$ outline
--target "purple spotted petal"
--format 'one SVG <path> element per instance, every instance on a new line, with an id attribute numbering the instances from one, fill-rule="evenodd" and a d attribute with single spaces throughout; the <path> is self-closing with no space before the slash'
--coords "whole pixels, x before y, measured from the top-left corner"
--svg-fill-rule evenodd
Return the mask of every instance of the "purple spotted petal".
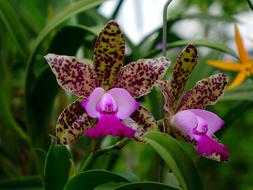
<path id="1" fill-rule="evenodd" d="M 206 123 L 207 122 L 208 123 L 207 127 L 208 127 L 206 135 L 208 135 L 210 137 L 218 130 L 224 125 L 224 121 L 215 114 L 209 111 L 198 109 L 189 109 L 188 111 L 192 112 L 193 113 L 197 116 L 204 119 Z"/>
<path id="2" fill-rule="evenodd" d="M 130 116 L 132 121 L 130 121 L 128 125 L 136 129 L 136 133 L 135 133 L 134 137 L 136 140 L 143 141 L 143 136 L 146 131 L 153 130 L 157 130 L 158 128 L 157 123 L 155 119 L 151 113 L 144 107 L 140 105 L 138 109 Z"/>
<path id="3" fill-rule="evenodd" d="M 218 161 L 224 161 L 228 160 L 229 156 L 228 151 L 227 153 L 227 148 L 213 139 L 205 135 L 201 135 L 201 136 L 199 139 L 197 146 L 197 152 L 200 156 L 204 156 L 208 158 L 214 159 Z"/>
<path id="4" fill-rule="evenodd" d="M 192 112 L 188 110 L 184 110 L 179 112 L 174 115 L 171 121 L 172 126 L 182 131 L 186 134 L 190 136 L 193 140 L 195 138 L 195 134 L 193 129 L 197 127 L 198 127 L 198 120 L 195 114 Z"/>
<path id="5" fill-rule="evenodd" d="M 110 21 L 104 28 L 100 34 L 96 42 L 94 53 L 94 68 L 96 72 L 98 79 L 98 86 L 100 86 L 106 90 L 110 90 L 108 89 L 112 86 L 115 77 L 123 65 L 125 49 L 125 43 L 122 31 L 120 29 L 118 24 L 114 21 Z"/>
<path id="6" fill-rule="evenodd" d="M 70 144 L 76 142 L 80 137 L 84 135 L 85 131 L 90 127 L 91 127 L 94 122 L 94 119 L 90 118 L 87 114 L 85 110 L 82 106 L 79 99 L 73 103 L 64 109 L 64 110 L 60 115 L 57 122 L 56 127 L 56 132 L 57 142 L 60 144 Z"/>
<path id="7" fill-rule="evenodd" d="M 119 72 L 115 79 L 115 83 L 114 87 L 127 89 L 126 90 L 135 98 L 137 98 L 142 96 L 150 92 L 153 88 L 154 84 L 157 80 L 162 79 L 166 72 L 166 71 L 170 64 L 166 59 L 165 57 L 159 57 L 161 58 L 153 59 L 146 59 L 138 60 L 137 62 L 133 62 L 123 67 Z"/>
<path id="8" fill-rule="evenodd" d="M 97 118 L 99 113 L 98 112 L 96 108 L 97 104 L 99 100 L 103 95 L 105 92 L 103 88 L 99 87 L 93 90 L 93 91 L 88 98 L 86 98 L 83 102 L 82 100 L 82 105 L 85 109 L 90 117 L 95 118 Z"/>
<path id="9" fill-rule="evenodd" d="M 228 77 L 221 73 L 219 74 L 213 75 L 206 79 L 205 79 L 198 81 L 194 88 L 186 92 L 186 93 L 183 97 L 178 107 L 177 111 L 179 111 L 189 109 L 205 109 L 206 106 L 215 104 L 218 100 L 223 94 L 228 81 Z"/>
<path id="10" fill-rule="evenodd" d="M 123 119 L 127 119 L 134 111 L 138 109 L 139 105 L 139 103 L 135 101 L 135 99 L 131 96 L 129 92 L 124 89 L 120 88 L 114 88 L 108 91 L 108 93 L 112 95 L 112 96 L 116 102 L 118 107 L 117 116 L 118 118 Z"/>
<path id="11" fill-rule="evenodd" d="M 135 130 L 127 126 L 120 121 L 115 114 L 109 114 L 103 113 L 105 114 L 100 114 L 98 123 L 93 127 L 86 131 L 85 135 L 90 138 L 99 138 L 107 136 L 107 135 L 118 136 L 132 137 L 134 135 L 135 131 Z"/>
<path id="12" fill-rule="evenodd" d="M 165 118 L 168 120 L 170 120 L 171 115 L 173 115 L 173 104 L 172 99 L 173 101 L 172 95 L 170 89 L 170 85 L 168 81 L 166 80 L 158 80 L 157 82 L 156 80 L 155 86 L 159 88 L 163 95 L 164 99 L 164 104 L 163 108 L 165 112 Z"/>
<path id="13" fill-rule="evenodd" d="M 171 89 L 170 87 L 171 101 L 173 104 L 173 110 L 175 110 L 177 105 L 178 100 L 180 97 L 188 80 L 188 79 L 194 68 L 198 62 L 198 55 L 197 50 L 194 46 L 190 44 L 181 52 L 177 59 L 177 61 L 174 67 L 172 77 L 170 83 Z"/>
<path id="14" fill-rule="evenodd" d="M 96 87 L 96 74 L 93 68 L 92 64 L 82 62 L 82 61 L 75 58 L 76 57 L 67 56 L 52 54 L 47 54 L 45 57 L 52 70 L 56 76 L 57 81 L 62 88 L 74 94 L 79 97 L 87 97 Z"/>

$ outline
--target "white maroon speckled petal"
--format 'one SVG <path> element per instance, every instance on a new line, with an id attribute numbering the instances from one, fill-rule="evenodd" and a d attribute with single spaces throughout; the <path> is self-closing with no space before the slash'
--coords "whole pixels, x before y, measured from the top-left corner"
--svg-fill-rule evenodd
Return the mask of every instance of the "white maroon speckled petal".
<path id="1" fill-rule="evenodd" d="M 96 88 L 97 84 L 96 78 L 96 74 L 93 68 L 93 64 L 86 63 L 71 56 L 59 55 L 49 53 L 45 57 L 46 60 L 50 66 L 56 77 L 58 84 L 65 90 L 70 92 L 79 97 L 85 97 L 89 96 L 92 91 Z"/>
<path id="2" fill-rule="evenodd" d="M 142 59 L 132 63 L 128 64 L 121 69 L 117 75 L 115 79 L 115 83 L 114 87 L 117 88 L 123 88 L 127 90 L 134 98 L 137 98 L 142 96 L 150 92 L 152 89 L 154 85 L 157 80 L 161 80 L 164 76 L 170 64 L 170 62 L 164 57 L 159 57 L 161 58 L 151 59 Z"/>

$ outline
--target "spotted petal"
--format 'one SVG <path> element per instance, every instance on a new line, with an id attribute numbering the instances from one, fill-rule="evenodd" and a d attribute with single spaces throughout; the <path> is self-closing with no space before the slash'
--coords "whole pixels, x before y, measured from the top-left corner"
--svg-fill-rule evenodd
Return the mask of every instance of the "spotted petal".
<path id="1" fill-rule="evenodd" d="M 75 58 L 76 57 L 60 55 L 52 54 L 50 53 L 45 56 L 45 58 L 49 64 L 52 70 L 56 76 L 57 81 L 62 88 L 74 94 L 79 97 L 87 97 L 93 90 L 96 86 L 96 74 L 91 64 L 82 62 L 82 61 Z"/>
<path id="2" fill-rule="evenodd" d="M 84 135 L 85 131 L 94 123 L 94 120 L 88 116 L 85 110 L 82 106 L 80 102 L 82 101 L 78 100 L 77 100 L 64 109 L 64 110 L 60 115 L 57 122 L 56 126 L 56 130 L 57 142 L 61 144 L 70 144 L 77 141 L 80 137 Z"/>
<path id="3" fill-rule="evenodd" d="M 164 99 L 165 100 L 163 110 L 164 108 L 166 118 L 169 120 L 171 115 L 173 114 L 172 105 L 172 100 L 171 93 L 169 89 L 170 88 L 169 83 L 167 80 L 158 80 L 157 82 L 156 80 L 155 86 L 159 88 L 161 91 L 163 95 Z"/>
<path id="4" fill-rule="evenodd" d="M 223 95 L 224 91 L 225 88 L 228 82 L 228 78 L 226 75 L 219 73 L 221 74 L 216 74 L 209 77 L 209 78 L 198 81 L 194 88 L 186 92 L 186 93 L 183 97 L 178 108 L 178 111 L 189 109 L 203 109 L 208 105 L 212 105 L 216 103 L 219 98 Z"/>
<path id="5" fill-rule="evenodd" d="M 94 53 L 94 68 L 96 72 L 98 79 L 99 86 L 107 90 L 110 88 L 113 82 L 115 77 L 123 65 L 125 49 L 125 43 L 124 39 L 123 34 L 120 29 L 118 24 L 114 21 L 110 21 L 105 27 L 100 34 L 96 42 Z"/>
<path id="6" fill-rule="evenodd" d="M 136 132 L 134 136 L 136 140 L 138 140 L 142 141 L 143 139 L 143 135 L 146 131 L 151 130 L 157 130 L 157 123 L 152 114 L 144 107 L 140 105 L 139 109 L 134 112 L 130 117 L 133 121 L 134 122 L 128 121 L 127 124 L 128 126 L 132 126 L 131 127 L 136 129 Z"/>
<path id="7" fill-rule="evenodd" d="M 144 59 L 133 62 L 123 67 L 118 74 L 115 81 L 115 87 L 122 88 L 126 89 L 133 97 L 137 98 L 142 96 L 150 92 L 152 89 L 156 81 L 162 79 L 166 72 L 166 71 L 170 64 L 166 59 L 165 57 L 159 57 L 161 58 L 151 59 Z"/>
<path id="8" fill-rule="evenodd" d="M 173 103 L 173 108 L 175 111 L 177 104 L 177 102 L 181 95 L 187 82 L 190 75 L 192 71 L 198 62 L 198 55 L 197 50 L 194 46 L 190 44 L 183 50 L 179 56 L 178 55 L 177 61 L 174 67 L 173 74 L 171 80 L 171 89 L 170 87 L 172 101 Z"/>

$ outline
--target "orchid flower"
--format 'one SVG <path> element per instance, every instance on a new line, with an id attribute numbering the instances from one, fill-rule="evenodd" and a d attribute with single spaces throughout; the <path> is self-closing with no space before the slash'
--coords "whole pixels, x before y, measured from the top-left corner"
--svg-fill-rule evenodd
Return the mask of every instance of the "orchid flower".
<path id="1" fill-rule="evenodd" d="M 56 135 L 59 143 L 64 144 L 69 144 L 74 142 L 84 135 L 90 138 L 100 138 L 108 135 L 117 136 L 134 137 L 139 138 L 145 130 L 156 128 L 156 123 L 152 115 L 134 99 L 140 97 L 150 92 L 153 87 L 156 80 L 162 79 L 170 63 L 163 57 L 155 59 L 144 59 L 133 62 L 123 67 L 124 54 L 125 50 L 125 43 L 123 35 L 118 25 L 115 21 L 111 21 L 105 27 L 99 35 L 96 42 L 93 56 L 94 64 L 87 63 L 74 57 L 61 55 L 47 54 L 45 57 L 56 77 L 58 83 L 63 89 L 79 97 L 76 101 L 67 107 L 59 116 L 56 126 Z"/>
<path id="2" fill-rule="evenodd" d="M 233 71 L 238 72 L 237 76 L 236 77 L 233 81 L 228 87 L 228 89 L 231 89 L 236 87 L 243 83 L 247 76 L 253 75 L 253 59 L 250 59 L 245 49 L 241 36 L 240 32 L 237 26 L 236 24 L 234 27 L 235 39 L 237 47 L 239 54 L 240 60 L 241 62 L 226 61 L 216 60 L 218 61 L 212 60 L 207 61 L 207 65 L 208 64 L 222 70 Z"/>
<path id="3" fill-rule="evenodd" d="M 227 148 L 218 141 L 214 134 L 218 130 L 221 128 L 224 123 L 217 115 L 209 111 L 204 110 L 207 105 L 211 105 L 216 103 L 218 99 L 222 96 L 228 79 L 224 74 L 217 74 L 205 79 L 201 80 L 190 90 L 189 90 L 183 95 L 184 88 L 192 71 L 198 62 L 198 57 L 196 48 L 192 45 L 188 45 L 179 56 L 173 70 L 171 81 L 157 81 L 156 86 L 160 88 L 164 96 L 165 100 L 164 108 L 165 112 L 165 123 L 170 124 L 170 126 L 165 126 L 166 128 L 171 127 L 172 134 L 177 137 L 191 143 L 196 147 L 198 155 L 219 161 L 224 161 L 228 159 Z M 163 130 L 168 132 L 168 129 Z"/>

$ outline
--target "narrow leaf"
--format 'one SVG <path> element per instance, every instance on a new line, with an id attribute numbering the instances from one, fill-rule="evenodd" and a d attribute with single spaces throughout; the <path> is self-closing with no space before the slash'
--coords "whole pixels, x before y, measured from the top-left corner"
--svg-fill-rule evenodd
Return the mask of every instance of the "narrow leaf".
<path id="1" fill-rule="evenodd" d="M 110 182 L 116 182 L 114 183 L 125 182 L 125 183 L 129 182 L 127 179 L 115 173 L 109 171 L 101 170 L 92 170 L 84 172 L 83 172 L 70 179 L 66 185 L 65 184 L 64 190 L 84 190 L 82 189 L 88 190 L 92 190 L 96 187 L 102 184 Z"/>
<path id="2" fill-rule="evenodd" d="M 66 147 L 57 145 L 58 146 L 51 145 L 51 146 L 48 152 L 45 165 L 45 171 L 44 186 L 45 190 L 62 190 L 69 177 L 70 173 L 71 165 L 71 158 L 72 160 L 70 153 Z"/>
<path id="3" fill-rule="evenodd" d="M 193 161 L 192 160 L 177 141 L 177 140 L 168 135 L 164 133 L 158 132 L 148 132 L 145 136 L 147 143 L 157 152 L 172 171 L 174 173 L 178 180 L 183 190 L 203 190 L 204 188 L 198 171 Z"/>

